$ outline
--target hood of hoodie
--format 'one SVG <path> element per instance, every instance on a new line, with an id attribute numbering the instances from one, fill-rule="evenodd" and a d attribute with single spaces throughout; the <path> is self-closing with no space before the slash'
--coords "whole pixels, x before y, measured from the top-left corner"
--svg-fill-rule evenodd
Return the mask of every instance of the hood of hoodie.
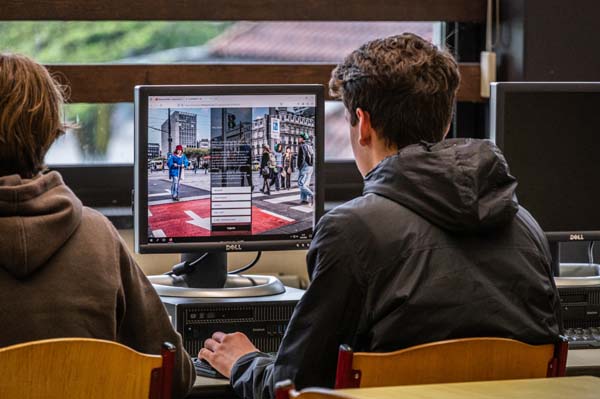
<path id="1" fill-rule="evenodd" d="M 22 279 L 34 273 L 46 264 L 49 259 L 64 245 L 78 227 L 81 220 L 82 210 L 82 203 L 64 183 L 60 175 L 56 171 L 30 179 L 23 179 L 17 175 L 4 176 L 0 177 L 0 267 L 18 279 Z"/>
<path id="2" fill-rule="evenodd" d="M 498 148 L 490 140 L 460 139 L 449 139 L 435 144 L 424 143 L 405 147 L 396 154 L 385 159 L 365 177 L 364 193 L 375 193 L 403 205 L 444 230 L 469 233 L 491 229 L 505 224 L 512 220 L 519 208 L 515 193 L 517 185 L 516 178 L 510 175 L 506 160 Z"/>

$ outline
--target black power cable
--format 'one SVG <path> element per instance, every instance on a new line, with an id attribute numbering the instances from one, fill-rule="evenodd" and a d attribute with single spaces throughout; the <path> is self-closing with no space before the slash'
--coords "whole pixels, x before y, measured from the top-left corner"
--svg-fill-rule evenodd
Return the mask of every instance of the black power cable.
<path id="1" fill-rule="evenodd" d="M 185 261 L 174 265 L 171 271 L 165 273 L 165 275 L 176 276 L 193 272 L 196 265 L 202 261 L 209 253 L 205 253 L 193 261 Z"/>
<path id="2" fill-rule="evenodd" d="M 204 253 L 203 255 L 193 261 L 187 261 L 179 263 L 173 266 L 172 270 L 163 274 L 173 276 L 178 276 L 190 273 L 194 271 L 196 265 L 202 261 L 209 253 Z M 232 271 L 228 272 L 228 274 L 238 274 L 243 272 L 251 268 L 258 262 L 262 255 L 262 251 L 258 251 L 256 256 L 254 260 L 246 265 L 242 267 Z"/>
<path id="3" fill-rule="evenodd" d="M 253 261 L 244 266 L 240 268 L 229 272 L 228 274 L 238 274 L 243 272 L 249 269 L 255 265 L 259 260 L 262 254 L 262 251 L 258 251 L 257 254 L 257 255 Z"/>

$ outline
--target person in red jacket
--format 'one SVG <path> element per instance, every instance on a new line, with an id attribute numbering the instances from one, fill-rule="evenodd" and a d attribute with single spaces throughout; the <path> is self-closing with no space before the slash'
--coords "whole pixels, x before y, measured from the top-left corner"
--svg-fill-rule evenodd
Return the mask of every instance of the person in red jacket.
<path id="1" fill-rule="evenodd" d="M 184 176 L 184 170 L 189 166 L 189 162 L 186 156 L 183 152 L 183 145 L 177 145 L 174 152 L 168 157 L 167 164 L 169 168 L 169 176 L 172 181 L 171 188 L 171 196 L 174 201 L 179 201 L 179 189 L 181 180 L 183 180 Z"/>

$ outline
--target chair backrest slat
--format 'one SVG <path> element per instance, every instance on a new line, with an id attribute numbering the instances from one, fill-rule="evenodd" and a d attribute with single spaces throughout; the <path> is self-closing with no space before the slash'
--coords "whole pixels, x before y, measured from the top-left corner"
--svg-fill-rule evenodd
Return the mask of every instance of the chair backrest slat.
<path id="1" fill-rule="evenodd" d="M 352 359 L 351 376 L 346 370 L 345 377 L 336 381 L 336 388 L 345 388 L 354 386 L 369 387 L 415 384 L 443 383 L 475 381 L 532 378 L 539 378 L 556 375 L 564 375 L 564 365 L 566 361 L 566 352 L 564 359 L 557 359 L 554 352 L 562 344 L 530 345 L 511 339 L 485 337 L 460 339 L 430 343 L 388 353 L 354 353 Z M 556 362 L 557 366 L 549 366 Z M 562 374 L 560 367 L 562 363 Z"/>
<path id="2" fill-rule="evenodd" d="M 150 398 L 150 391 L 152 370 L 162 368 L 163 360 L 162 356 L 142 354 L 115 342 L 94 339 L 74 338 L 61 338 L 30 342 L 0 349 L 0 398 L 56 398 L 79 397 L 89 399 Z M 162 377 L 159 386 L 162 390 Z"/>

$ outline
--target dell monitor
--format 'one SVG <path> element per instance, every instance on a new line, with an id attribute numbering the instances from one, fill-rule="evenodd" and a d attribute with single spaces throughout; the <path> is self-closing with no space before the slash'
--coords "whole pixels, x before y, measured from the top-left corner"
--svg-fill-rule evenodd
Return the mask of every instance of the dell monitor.
<path id="1" fill-rule="evenodd" d="M 135 88 L 135 181 L 134 202 L 135 248 L 138 253 L 182 253 L 184 259 L 202 259 L 194 269 L 194 284 L 216 288 L 222 286 L 227 272 L 226 252 L 307 249 L 313 236 L 313 227 L 324 209 L 322 175 L 324 140 L 324 102 L 323 85 L 191 85 L 186 86 L 139 86 Z"/>
<path id="2" fill-rule="evenodd" d="M 490 107 L 490 136 L 504 153 L 510 167 L 510 172 L 518 179 L 517 196 L 520 203 L 532 213 L 549 239 L 553 254 L 553 271 L 558 277 L 559 263 L 558 241 L 592 241 L 600 238 L 600 212 L 598 208 L 600 195 L 600 169 L 598 165 L 600 142 L 600 83 L 519 83 L 507 82 L 492 84 Z"/>

